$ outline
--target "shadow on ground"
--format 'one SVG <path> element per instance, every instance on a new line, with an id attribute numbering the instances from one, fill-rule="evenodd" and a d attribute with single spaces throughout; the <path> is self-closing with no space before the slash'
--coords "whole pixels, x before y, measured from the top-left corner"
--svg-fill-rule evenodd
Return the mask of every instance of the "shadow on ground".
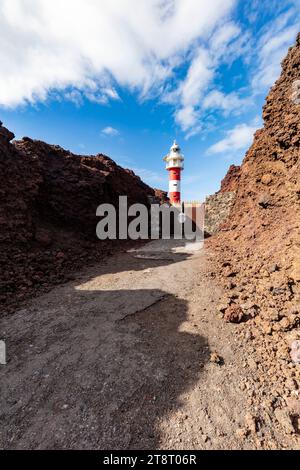
<path id="1" fill-rule="evenodd" d="M 133 289 L 107 290 L 77 290 L 80 286 L 70 283 L 34 301 L 26 312 L 20 311 L 3 320 L 2 326 L 7 345 L 8 365 L 0 369 L 1 381 L 1 418 L 0 447 L 7 449 L 144 449 L 154 449 L 159 447 L 161 438 L 160 422 L 175 412 L 180 412 L 182 397 L 198 380 L 204 365 L 208 360 L 210 354 L 206 339 L 202 336 L 182 330 L 183 325 L 187 318 L 188 306 L 185 301 L 160 289 Z M 118 259 L 115 263 L 101 268 L 100 275 L 113 271 L 119 272 Z M 141 269 L 141 261 L 128 256 L 127 269 L 134 269 L 135 265 Z M 153 267 L 168 264 L 170 260 L 144 260 Z"/>

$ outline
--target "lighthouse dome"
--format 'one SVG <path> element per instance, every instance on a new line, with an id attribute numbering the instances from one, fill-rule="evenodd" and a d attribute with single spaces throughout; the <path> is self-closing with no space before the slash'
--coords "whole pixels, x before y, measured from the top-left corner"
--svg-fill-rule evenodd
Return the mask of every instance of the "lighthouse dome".
<path id="1" fill-rule="evenodd" d="M 178 168 L 182 170 L 184 169 L 184 157 L 182 153 L 181 155 L 181 149 L 179 145 L 178 145 L 176 141 L 175 140 L 172 146 L 171 146 L 169 154 L 165 157 L 164 156 L 164 161 L 166 161 L 167 162 L 166 167 L 167 170 L 170 170 L 172 168 Z"/>
<path id="2" fill-rule="evenodd" d="M 180 153 L 181 150 L 179 145 L 177 143 L 175 139 L 174 142 L 170 149 L 171 152 Z"/>
<path id="3" fill-rule="evenodd" d="M 181 149 L 179 145 L 175 140 L 171 148 L 170 147 L 169 159 L 173 159 L 184 160 L 184 156 L 181 153 Z"/>

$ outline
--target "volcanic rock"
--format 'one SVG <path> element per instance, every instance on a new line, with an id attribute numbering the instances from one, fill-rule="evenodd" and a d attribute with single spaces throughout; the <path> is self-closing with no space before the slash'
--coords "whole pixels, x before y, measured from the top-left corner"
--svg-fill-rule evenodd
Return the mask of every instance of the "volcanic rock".
<path id="1" fill-rule="evenodd" d="M 291 433 L 293 428 L 290 416 L 283 410 L 289 393 L 285 384 L 290 384 L 291 380 L 299 382 L 300 372 L 297 364 L 299 363 L 298 336 L 289 353 L 288 345 L 293 344 L 290 339 L 293 332 L 299 331 L 300 277 L 300 126 L 300 78 L 300 33 L 295 45 L 289 49 L 287 56 L 282 63 L 282 73 L 268 95 L 263 111 L 264 127 L 255 133 L 253 143 L 246 155 L 236 178 L 235 195 L 229 214 L 218 231 L 207 243 L 214 251 L 217 264 L 216 272 L 226 291 L 228 284 L 228 271 L 235 272 L 234 283 L 243 288 L 239 292 L 240 299 L 235 299 L 236 304 L 246 293 L 255 307 L 255 311 L 244 325 L 244 329 L 250 328 L 254 336 L 256 358 L 251 358 L 256 365 L 252 371 L 261 387 L 260 393 L 268 398 L 270 403 L 281 403 L 275 416 L 287 433 Z M 233 170 L 230 169 L 221 190 L 232 189 L 231 183 Z M 225 320 L 235 315 L 230 304 L 224 315 Z M 227 303 L 227 295 L 219 303 Z M 260 407 L 261 403 L 258 398 L 255 404 Z M 255 398 L 251 397 L 251 403 L 255 403 Z"/>
<path id="2" fill-rule="evenodd" d="M 239 323 L 243 320 L 244 314 L 244 313 L 241 307 L 237 305 L 233 304 L 234 305 L 230 305 L 226 310 L 224 314 L 224 320 L 231 323 Z"/>
<path id="3" fill-rule="evenodd" d="M 0 299 L 6 310 L 41 290 L 47 290 L 53 285 L 68 278 L 70 274 L 86 264 L 99 260 L 113 248 L 121 248 L 121 241 L 99 241 L 96 236 L 96 226 L 99 220 L 96 216 L 96 208 L 103 203 L 111 203 L 118 209 L 118 197 L 125 194 L 128 198 L 128 205 L 139 202 L 148 206 L 151 199 L 160 202 L 160 197 L 167 194 L 156 192 L 145 184 L 130 170 L 121 168 L 110 158 L 101 154 L 94 156 L 84 156 L 76 155 L 58 146 L 26 138 L 20 141 L 12 141 L 15 135 L 0 124 L 0 262 L 2 267 L 0 281 Z"/>
<path id="4" fill-rule="evenodd" d="M 298 340 L 296 340 L 292 343 L 291 348 L 291 358 L 294 363 L 299 364 L 300 364 L 300 341 Z"/>
<path id="5" fill-rule="evenodd" d="M 226 175 L 222 181 L 221 183 L 221 187 L 219 193 L 237 192 L 236 191 L 238 187 L 238 186 L 241 173 L 241 167 L 239 166 L 231 165 Z"/>
<path id="6" fill-rule="evenodd" d="M 224 258 L 229 259 L 233 270 L 237 273 L 237 281 L 247 283 L 255 288 L 254 301 L 263 312 L 270 306 L 280 311 L 286 308 L 290 309 L 298 303 L 300 298 L 300 194 L 299 190 L 300 170 L 300 104 L 290 97 L 300 76 L 300 34 L 295 46 L 291 48 L 282 64 L 282 74 L 271 90 L 263 110 L 264 128 L 256 132 L 253 143 L 240 168 L 236 170 L 231 167 L 222 185 L 221 191 L 234 188 L 236 193 L 230 213 L 225 223 L 226 231 L 222 230 L 209 242 L 219 253 L 221 275 L 228 276 L 228 267 L 222 266 Z M 289 328 L 286 319 L 285 329 Z"/>

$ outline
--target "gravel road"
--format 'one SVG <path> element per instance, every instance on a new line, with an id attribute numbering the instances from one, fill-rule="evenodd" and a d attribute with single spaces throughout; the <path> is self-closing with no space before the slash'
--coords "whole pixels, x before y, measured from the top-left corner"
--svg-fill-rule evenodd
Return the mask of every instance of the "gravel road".
<path id="1" fill-rule="evenodd" d="M 153 242 L 138 250 L 113 256 L 80 274 L 75 280 L 31 301 L 27 307 L 1 319 L 1 336 L 6 341 L 8 365 L 0 366 L 1 386 L 1 416 L 0 447 L 6 449 L 218 449 L 260 448 L 262 442 L 255 432 L 246 439 L 241 435 L 247 413 L 247 405 L 241 384 L 249 372 L 243 369 L 243 357 L 248 353 L 245 345 L 242 353 L 237 330 L 240 326 L 227 324 L 220 319 L 217 312 L 220 290 L 211 274 L 211 256 L 203 249 L 198 251 L 174 241 Z M 220 365 L 210 358 L 215 351 L 222 359 Z"/>

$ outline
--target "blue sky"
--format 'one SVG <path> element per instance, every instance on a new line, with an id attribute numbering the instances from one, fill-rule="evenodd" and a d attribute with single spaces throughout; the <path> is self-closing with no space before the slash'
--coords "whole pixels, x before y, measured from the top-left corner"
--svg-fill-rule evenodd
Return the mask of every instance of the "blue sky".
<path id="1" fill-rule="evenodd" d="M 300 1 L 251 0 L 242 1 L 226 0 L 65 0 L 0 0 L 0 119 L 20 138 L 25 135 L 59 145 L 79 154 L 107 154 L 121 165 L 132 169 L 152 186 L 168 190 L 168 178 L 162 159 L 175 138 L 179 141 L 186 159 L 182 182 L 182 190 L 184 199 L 200 199 L 216 191 L 230 164 L 240 164 L 252 140 L 254 131 L 261 126 L 261 109 L 268 90 L 280 73 L 280 63 L 293 43 L 300 28 Z"/>

